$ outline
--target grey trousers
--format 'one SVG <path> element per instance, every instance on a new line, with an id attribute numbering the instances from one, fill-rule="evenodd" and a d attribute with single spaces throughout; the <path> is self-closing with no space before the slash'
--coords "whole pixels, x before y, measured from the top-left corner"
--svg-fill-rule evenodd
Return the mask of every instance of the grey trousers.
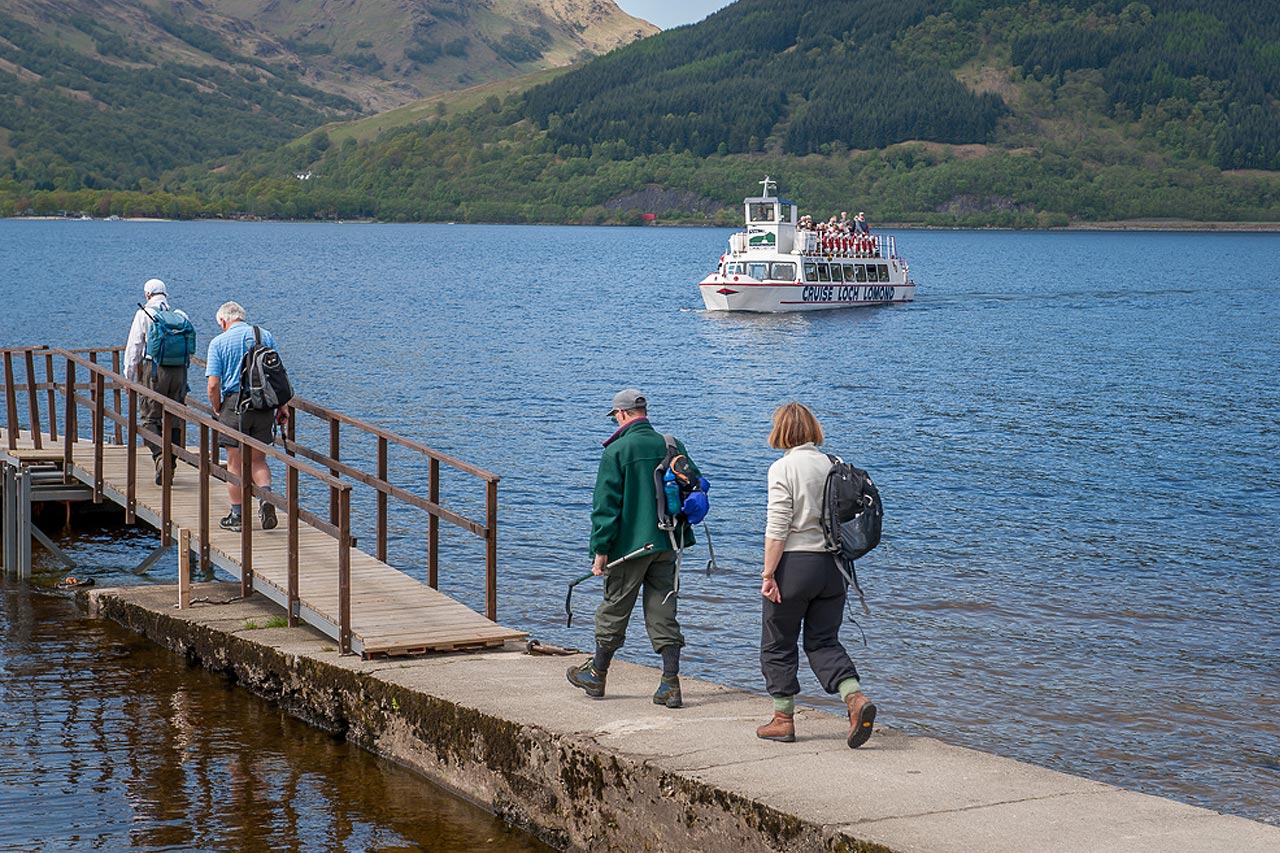
<path id="1" fill-rule="evenodd" d="M 774 576 L 783 600 L 778 604 L 763 598 L 760 662 L 767 690 L 771 696 L 788 697 L 800 693 L 800 687 L 797 676 L 799 663 L 798 642 L 803 630 L 803 646 L 811 668 L 827 693 L 836 693 L 839 683 L 847 678 L 858 678 L 857 669 L 839 638 L 847 592 L 847 584 L 835 565 L 832 555 L 824 552 L 785 552 Z"/>
<path id="2" fill-rule="evenodd" d="M 138 368 L 139 380 L 144 386 L 178 402 L 185 402 L 187 382 L 187 366 L 168 367 L 156 366 L 153 373 L 153 362 L 144 359 Z M 163 405 L 146 398 L 140 398 L 139 403 L 140 426 L 157 434 L 162 434 L 163 422 Z M 176 419 L 172 421 L 170 441 L 181 446 L 184 442 L 185 425 L 184 421 Z M 161 455 L 163 448 L 149 440 L 144 443 L 150 449 L 153 459 Z"/>
<path id="3" fill-rule="evenodd" d="M 666 550 L 639 557 L 608 570 L 604 578 L 604 600 L 595 613 L 595 637 L 597 645 L 613 651 L 624 646 L 627 627 L 638 596 L 643 591 L 642 601 L 646 629 L 654 651 L 659 652 L 667 646 L 683 647 L 685 642 L 676 617 L 677 596 L 666 597 L 675 587 L 675 552 Z"/>

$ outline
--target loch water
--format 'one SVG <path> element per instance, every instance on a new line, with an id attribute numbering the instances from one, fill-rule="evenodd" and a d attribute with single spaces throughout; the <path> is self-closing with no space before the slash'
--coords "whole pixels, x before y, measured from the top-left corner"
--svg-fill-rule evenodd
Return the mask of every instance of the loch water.
<path id="1" fill-rule="evenodd" d="M 1280 281 L 1277 234 L 898 232 L 918 293 L 912 305 L 768 316 L 705 313 L 695 286 L 725 249 L 728 230 L 417 225 L 0 221 L 0 343 L 78 346 L 122 344 L 143 280 L 160 276 L 208 342 L 218 305 L 233 298 L 275 334 L 299 393 L 500 473 L 499 618 L 549 643 L 590 648 L 595 587 L 578 587 L 573 628 L 565 628 L 564 585 L 586 569 L 591 489 L 612 392 L 633 385 L 647 392 L 655 425 L 682 438 L 710 480 L 716 571 L 708 574 L 706 536 L 685 557 L 681 599 L 686 674 L 761 692 L 757 653 L 766 468 L 777 455 L 765 445 L 772 408 L 793 398 L 813 406 L 831 449 L 872 472 L 886 502 L 885 542 L 858 565 L 870 609 L 843 633 L 886 725 L 1201 806 L 1280 825 Z M 5 581 L 0 599 L 0 849 L 236 849 L 250 825 L 269 849 L 410 850 L 434 831 L 461 851 L 535 845 L 419 780 L 286 718 L 273 706 L 80 615 L 50 589 L 63 572 L 37 549 L 37 578 L 29 586 Z M 148 529 L 58 530 L 48 525 L 99 585 L 173 582 L 177 567 L 163 565 L 142 579 L 128 571 L 156 542 Z M 467 533 L 445 531 L 441 589 L 482 609 L 483 552 Z M 424 518 L 406 511 L 392 516 L 391 563 L 425 579 Z M 479 513 L 475 484 L 445 479 L 444 504 Z M 655 663 L 637 618 L 622 657 Z M 801 701 L 835 709 L 806 670 Z M 393 476 L 420 487 L 422 467 L 392 458 Z M 145 806 L 177 786 L 185 809 Z M 427 814 L 448 816 L 449 827 L 423 825 Z M 576 701 L 567 683 L 545 685 Z"/>

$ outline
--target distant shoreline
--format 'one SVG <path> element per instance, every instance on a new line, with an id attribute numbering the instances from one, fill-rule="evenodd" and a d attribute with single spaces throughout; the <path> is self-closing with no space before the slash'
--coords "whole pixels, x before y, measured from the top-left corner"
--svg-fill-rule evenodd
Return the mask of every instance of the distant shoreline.
<path id="1" fill-rule="evenodd" d="M 1280 222 L 1253 222 L 1174 220 L 1150 219 L 1080 223 L 1044 228 L 1016 228 L 1004 226 L 966 225 L 934 225 L 915 223 L 877 223 L 875 231 L 999 231 L 1044 233 L 1063 232 L 1136 232 L 1233 233 L 1280 233 Z M 29 221 L 108 221 L 131 222 L 188 222 L 293 223 L 325 225 L 346 224 L 384 224 L 393 225 L 416 224 L 543 226 L 583 225 L 579 223 L 504 223 L 486 222 L 460 223 L 449 221 L 411 223 L 399 222 L 382 222 L 370 219 L 322 220 L 308 219 L 234 219 L 203 217 L 182 220 L 153 217 L 120 217 L 114 221 L 103 217 L 92 217 L 87 220 L 75 217 L 25 215 L 1 218 Z M 735 227 L 700 223 L 659 221 L 645 226 L 623 225 L 595 225 L 582 227 L 663 227 L 730 228 Z"/>

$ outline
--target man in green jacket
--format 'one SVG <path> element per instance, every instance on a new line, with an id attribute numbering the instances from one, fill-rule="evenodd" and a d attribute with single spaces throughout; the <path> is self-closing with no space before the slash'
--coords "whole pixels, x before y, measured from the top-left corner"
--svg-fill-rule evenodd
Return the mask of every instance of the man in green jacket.
<path id="1" fill-rule="evenodd" d="M 568 670 L 567 679 L 593 699 L 603 698 L 608 669 L 615 652 L 624 644 L 626 631 L 637 597 L 642 593 L 645 624 L 653 649 L 663 658 L 663 674 L 653 702 L 674 709 L 683 703 L 678 679 L 680 651 L 685 642 L 676 617 L 677 604 L 675 595 L 677 547 L 694 544 L 693 532 L 682 517 L 673 532 L 660 529 L 654 472 L 668 453 L 664 438 L 648 423 L 646 398 L 635 388 L 616 393 L 609 415 L 619 428 L 605 442 L 594 490 L 590 544 L 594 575 L 604 574 L 604 599 L 595 616 L 596 651 L 593 658 Z M 651 549 L 605 571 L 606 564 L 647 547 Z M 683 445 L 677 441 L 677 451 L 688 456 Z"/>

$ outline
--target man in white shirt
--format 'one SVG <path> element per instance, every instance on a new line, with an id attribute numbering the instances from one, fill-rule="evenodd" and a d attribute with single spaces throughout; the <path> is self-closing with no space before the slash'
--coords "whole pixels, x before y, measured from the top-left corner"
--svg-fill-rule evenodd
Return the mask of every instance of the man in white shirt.
<path id="1" fill-rule="evenodd" d="M 152 317 L 159 311 L 169 310 L 166 285 L 161 279 L 152 278 L 144 283 L 145 305 L 135 313 L 125 348 L 123 369 L 125 378 L 136 380 L 148 388 L 181 403 L 185 402 L 188 365 L 174 366 L 159 365 L 147 353 L 147 339 L 153 322 Z M 163 408 L 161 404 L 146 397 L 139 397 L 140 426 L 159 435 L 163 427 Z M 162 447 L 150 440 L 143 440 L 152 453 L 155 469 L 155 483 L 162 484 Z M 184 443 L 185 425 L 183 421 L 173 421 L 170 440 L 179 445 Z"/>

